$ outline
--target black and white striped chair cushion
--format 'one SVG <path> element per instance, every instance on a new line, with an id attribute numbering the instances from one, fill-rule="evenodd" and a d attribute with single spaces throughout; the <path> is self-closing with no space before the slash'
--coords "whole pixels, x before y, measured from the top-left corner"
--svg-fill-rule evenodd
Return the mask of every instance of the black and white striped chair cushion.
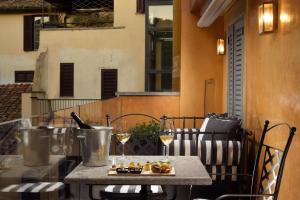
<path id="1" fill-rule="evenodd" d="M 13 184 L 8 186 L 0 190 L 0 192 L 7 193 L 49 193 L 58 191 L 64 189 L 64 183 L 60 182 L 40 182 L 36 183 L 31 183 Z"/>
<path id="2" fill-rule="evenodd" d="M 118 193 L 135 193 L 139 194 L 141 189 L 141 185 L 108 185 L 110 186 L 106 186 L 104 190 L 105 192 Z M 159 185 L 151 185 L 151 190 L 153 194 L 162 193 L 163 193 L 162 187 Z"/>
<path id="3" fill-rule="evenodd" d="M 182 139 L 187 140 L 196 140 L 200 134 L 201 135 L 202 135 L 199 128 L 186 128 L 182 129 L 180 128 L 176 128 L 175 131 L 174 139 L 178 139 L 178 140 Z"/>
<path id="4" fill-rule="evenodd" d="M 92 188 L 92 194 L 95 199 L 101 199 L 101 194 L 109 193 L 120 194 L 125 194 L 123 195 L 130 194 L 135 194 L 139 195 L 141 189 L 141 185 L 109 185 L 105 186 L 99 185 L 93 185 Z M 162 187 L 159 185 L 151 185 L 151 188 L 152 194 L 162 194 L 164 193 Z"/>
<path id="5" fill-rule="evenodd" d="M 196 140 L 175 140 L 168 146 L 167 151 L 168 151 L 170 156 L 195 156 L 197 155 L 196 146 Z"/>
<path id="6" fill-rule="evenodd" d="M 195 140 L 175 140 L 170 144 L 168 149 L 169 155 L 180 156 L 194 156 L 198 155 L 204 165 L 211 176 L 213 181 L 237 181 L 238 167 L 240 163 L 241 153 L 242 149 L 240 141 L 223 141 L 215 140 L 212 146 L 212 141 L 203 141 L 198 139 L 197 145 Z"/>
<path id="7" fill-rule="evenodd" d="M 198 141 L 197 154 L 200 157 L 203 164 L 208 165 L 221 165 L 232 166 L 236 166 L 240 164 L 241 153 L 242 149 L 240 141 L 234 141 L 230 140 L 228 141 L 216 140 L 212 142 L 213 141 L 207 140 L 209 141 Z"/>

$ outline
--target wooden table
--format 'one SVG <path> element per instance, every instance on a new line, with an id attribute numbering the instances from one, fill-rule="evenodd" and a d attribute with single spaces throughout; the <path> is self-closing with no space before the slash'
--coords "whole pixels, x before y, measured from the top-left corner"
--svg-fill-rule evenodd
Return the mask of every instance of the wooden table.
<path id="1" fill-rule="evenodd" d="M 146 196 L 147 194 L 147 189 L 149 185 L 211 185 L 212 181 L 205 168 L 197 156 L 169 156 L 169 159 L 174 167 L 176 172 L 175 176 L 112 176 L 108 176 L 107 172 L 108 173 L 110 166 L 98 167 L 86 167 L 81 164 L 76 167 L 65 179 L 65 183 L 78 183 L 92 185 L 92 184 L 107 185 L 142 185 L 141 195 Z M 126 160 L 135 162 L 139 162 L 144 163 L 148 161 L 152 162 L 157 161 L 164 159 L 164 156 L 126 156 Z"/>

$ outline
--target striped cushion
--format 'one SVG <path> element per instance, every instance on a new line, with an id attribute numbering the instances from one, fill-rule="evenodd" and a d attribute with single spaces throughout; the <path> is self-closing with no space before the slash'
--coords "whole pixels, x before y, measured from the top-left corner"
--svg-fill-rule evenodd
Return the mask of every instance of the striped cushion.
<path id="1" fill-rule="evenodd" d="M 138 194 L 138 196 L 141 189 L 141 185 L 109 185 L 105 186 L 101 185 L 92 185 L 92 192 L 93 198 L 97 199 L 101 199 L 101 194 L 105 196 L 105 194 L 109 193 L 118 194 Z M 151 185 L 151 189 L 153 194 L 163 194 L 163 190 L 161 186 L 159 185 Z"/>
<path id="2" fill-rule="evenodd" d="M 131 193 L 140 193 L 141 187 L 141 185 L 107 185 L 104 190 L 105 192 L 116 193 L 122 193 L 126 194 Z M 163 193 L 162 187 L 159 185 L 151 185 L 151 190 L 153 194 L 162 193 Z"/>
<path id="3" fill-rule="evenodd" d="M 237 181 L 238 165 L 239 167 L 240 161 L 242 148 L 241 146 L 241 142 L 237 141 L 225 141 L 217 140 L 212 143 L 212 141 L 203 141 L 198 139 L 197 145 L 195 140 L 175 140 L 170 144 L 168 149 L 169 155 L 180 156 L 194 156 L 198 155 L 205 166 L 207 170 L 211 175 L 213 181 Z"/>
<path id="4" fill-rule="evenodd" d="M 207 171 L 211 176 L 212 180 L 216 182 L 229 181 L 233 181 L 231 182 L 237 181 L 238 167 L 239 166 L 235 166 L 217 165 L 207 165 L 205 166 Z"/>
<path id="5" fill-rule="evenodd" d="M 174 139 L 178 139 L 178 140 L 182 139 L 187 140 L 196 140 L 198 138 L 202 138 L 204 134 L 201 134 L 201 132 L 199 128 L 186 128 L 182 129 L 180 128 L 176 128 L 175 130 L 175 134 Z"/>
<path id="6" fill-rule="evenodd" d="M 11 193 L 36 193 L 47 192 L 45 193 L 54 192 L 60 190 L 62 190 L 64 187 L 64 183 L 60 182 L 40 182 L 36 183 L 32 183 L 14 184 L 10 185 L 0 190 L 0 192 Z"/>
<path id="7" fill-rule="evenodd" d="M 242 148 L 241 146 L 241 142 L 239 141 L 228 141 L 215 140 L 212 145 L 212 141 L 198 141 L 197 154 L 200 157 L 203 164 L 208 165 L 221 165 L 234 166 L 239 165 L 240 161 Z"/>
<path id="8" fill-rule="evenodd" d="M 195 156 L 197 155 L 196 146 L 196 140 L 174 140 L 169 146 L 167 149 L 167 150 L 171 156 Z"/>

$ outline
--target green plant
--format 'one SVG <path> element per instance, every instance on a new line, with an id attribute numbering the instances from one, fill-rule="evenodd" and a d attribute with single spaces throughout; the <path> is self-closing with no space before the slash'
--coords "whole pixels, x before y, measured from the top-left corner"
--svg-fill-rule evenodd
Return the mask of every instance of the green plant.
<path id="1" fill-rule="evenodd" d="M 145 122 L 141 123 L 137 123 L 134 127 L 130 128 L 129 131 L 132 135 L 131 138 L 146 138 L 144 137 L 153 138 L 158 138 L 159 133 L 160 129 L 160 123 L 157 122 L 153 120 L 147 123 Z"/>

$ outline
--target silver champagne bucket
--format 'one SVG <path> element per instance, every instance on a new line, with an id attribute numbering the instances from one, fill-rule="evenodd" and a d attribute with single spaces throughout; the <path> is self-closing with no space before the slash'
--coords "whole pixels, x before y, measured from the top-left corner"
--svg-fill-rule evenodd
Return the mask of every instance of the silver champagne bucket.
<path id="1" fill-rule="evenodd" d="M 49 164 L 49 160 L 50 154 L 49 155 L 50 143 L 50 136 L 53 131 L 53 127 L 46 127 L 40 128 L 32 127 L 30 128 L 24 128 L 20 129 L 22 136 L 24 146 L 23 147 L 23 151 L 24 165 L 27 166 L 42 166 L 47 165 Z"/>
<path id="2" fill-rule="evenodd" d="M 83 165 L 92 167 L 108 165 L 108 161 L 110 145 L 112 132 L 112 128 L 106 127 L 93 127 L 96 129 L 76 129 L 77 136 L 80 140 Z"/>

